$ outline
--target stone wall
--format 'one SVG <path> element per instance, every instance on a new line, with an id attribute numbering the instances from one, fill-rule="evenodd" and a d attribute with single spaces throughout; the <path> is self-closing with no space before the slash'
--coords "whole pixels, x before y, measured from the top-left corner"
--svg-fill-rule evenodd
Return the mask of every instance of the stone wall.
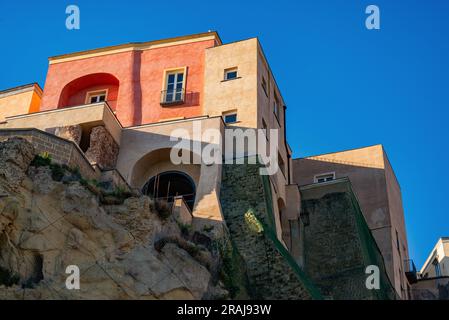
<path id="1" fill-rule="evenodd" d="M 438 278 L 420 279 L 417 283 L 413 284 L 411 290 L 411 298 L 414 300 L 449 300 L 449 277 L 440 277 Z"/>
<path id="2" fill-rule="evenodd" d="M 111 135 L 104 126 L 97 126 L 92 129 L 90 136 L 90 145 L 86 153 L 86 157 L 92 162 L 98 165 L 102 169 L 110 169 L 115 168 L 119 151 L 119 147 Z"/>
<path id="3" fill-rule="evenodd" d="M 96 172 L 82 152 L 75 143 L 37 129 L 0 129 L 0 141 L 4 141 L 12 137 L 20 137 L 24 138 L 33 144 L 36 154 L 40 154 L 47 152 L 51 157 L 52 161 L 59 164 L 68 166 L 72 168 L 79 168 L 81 175 L 88 179 L 95 179 L 99 177 L 99 172 Z"/>
<path id="4" fill-rule="evenodd" d="M 366 299 L 389 299 L 394 297 L 394 292 L 385 272 L 385 266 L 378 248 L 359 209 L 355 204 L 356 200 L 349 186 L 349 181 L 345 179 L 340 182 L 336 181 L 329 184 L 318 184 L 301 189 L 302 203 L 302 215 L 307 218 L 308 222 L 304 227 L 301 237 L 304 248 L 304 270 L 319 288 L 322 294 L 330 299 L 344 300 L 351 299 L 361 300 Z M 367 265 L 375 265 L 380 268 L 380 290 L 369 290 L 366 286 L 366 280 L 368 276 L 365 272 Z"/>
<path id="5" fill-rule="evenodd" d="M 270 217 L 271 195 L 264 190 L 263 178 L 259 174 L 259 165 L 223 165 L 223 172 L 220 198 L 223 212 L 232 242 L 245 263 L 251 291 L 252 298 L 265 299 L 320 299 L 320 295 L 302 272 L 286 250 L 277 239 L 272 227 L 272 218 Z"/>

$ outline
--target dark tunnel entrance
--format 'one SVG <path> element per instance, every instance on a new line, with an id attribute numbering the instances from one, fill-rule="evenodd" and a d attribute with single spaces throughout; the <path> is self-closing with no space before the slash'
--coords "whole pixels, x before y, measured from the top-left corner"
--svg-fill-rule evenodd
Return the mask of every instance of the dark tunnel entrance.
<path id="1" fill-rule="evenodd" d="M 144 186 L 142 192 L 152 198 L 157 199 L 165 200 L 170 203 L 173 202 L 174 197 L 178 196 L 182 196 L 188 207 L 192 210 L 194 205 L 196 189 L 192 178 L 188 175 L 179 171 L 168 171 L 159 174 L 151 178 Z"/>

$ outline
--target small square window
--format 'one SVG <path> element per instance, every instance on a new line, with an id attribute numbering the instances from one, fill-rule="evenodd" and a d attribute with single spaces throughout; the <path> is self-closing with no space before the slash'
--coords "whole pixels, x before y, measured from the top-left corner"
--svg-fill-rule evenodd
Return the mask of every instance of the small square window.
<path id="1" fill-rule="evenodd" d="M 316 175 L 314 178 L 314 182 L 317 183 L 321 183 L 331 181 L 335 179 L 335 173 L 328 173 L 324 174 Z"/>
<path id="2" fill-rule="evenodd" d="M 238 72 L 237 68 L 229 68 L 231 69 L 226 69 L 224 73 L 224 80 L 232 80 L 237 78 L 238 76 Z"/>
<path id="3" fill-rule="evenodd" d="M 87 95 L 86 99 L 86 103 L 89 104 L 97 103 L 106 101 L 107 91 L 97 91 L 95 92 L 88 92 Z"/>
<path id="4" fill-rule="evenodd" d="M 237 113 L 229 113 L 231 114 L 227 114 L 223 115 L 224 121 L 224 122 L 228 124 L 229 123 L 233 123 L 237 122 Z"/>

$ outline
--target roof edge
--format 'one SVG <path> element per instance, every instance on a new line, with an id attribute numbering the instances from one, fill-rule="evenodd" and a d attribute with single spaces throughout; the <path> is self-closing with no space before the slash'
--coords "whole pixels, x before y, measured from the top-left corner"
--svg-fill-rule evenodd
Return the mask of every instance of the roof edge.
<path id="1" fill-rule="evenodd" d="M 34 83 L 31 83 L 14 87 L 3 90 L 0 91 L 0 98 L 3 97 L 28 91 L 32 89 L 36 89 L 36 90 L 41 96 L 43 91 L 39 84 L 36 82 L 32 82 Z"/>
<path id="2" fill-rule="evenodd" d="M 208 32 L 200 33 L 182 36 L 180 36 L 144 42 L 132 42 L 123 44 L 108 46 L 100 48 L 88 50 L 79 51 L 71 53 L 53 56 L 49 57 L 48 59 L 50 62 L 62 59 L 71 58 L 88 54 L 93 54 L 122 49 L 127 49 L 143 47 L 151 45 L 164 44 L 172 42 L 187 40 L 198 39 L 209 36 L 214 36 L 217 42 L 221 45 L 222 41 L 217 31 L 210 31 Z"/>

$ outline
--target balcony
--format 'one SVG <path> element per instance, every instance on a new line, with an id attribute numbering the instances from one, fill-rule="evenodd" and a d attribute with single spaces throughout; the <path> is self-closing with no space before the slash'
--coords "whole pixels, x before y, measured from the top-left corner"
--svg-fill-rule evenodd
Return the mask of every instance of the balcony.
<path id="1" fill-rule="evenodd" d="M 416 283 L 417 281 L 417 272 L 416 267 L 413 261 L 414 260 L 409 259 L 404 261 L 404 268 L 405 274 L 410 284 Z"/>
<path id="2" fill-rule="evenodd" d="M 176 88 L 178 89 L 165 90 L 161 91 L 161 98 L 160 103 L 162 106 L 166 106 L 183 104 L 185 103 L 185 99 L 186 93 L 184 88 Z"/>
<path id="3" fill-rule="evenodd" d="M 80 125 L 85 128 L 102 125 L 107 129 L 118 144 L 120 143 L 121 131 L 122 127 L 107 102 L 98 102 L 100 103 L 87 104 L 64 108 L 55 109 L 33 113 L 9 117 L 6 118 L 6 122 L 1 125 L 2 128 L 34 128 L 51 133 L 53 133 L 55 128 L 76 125 Z"/>

